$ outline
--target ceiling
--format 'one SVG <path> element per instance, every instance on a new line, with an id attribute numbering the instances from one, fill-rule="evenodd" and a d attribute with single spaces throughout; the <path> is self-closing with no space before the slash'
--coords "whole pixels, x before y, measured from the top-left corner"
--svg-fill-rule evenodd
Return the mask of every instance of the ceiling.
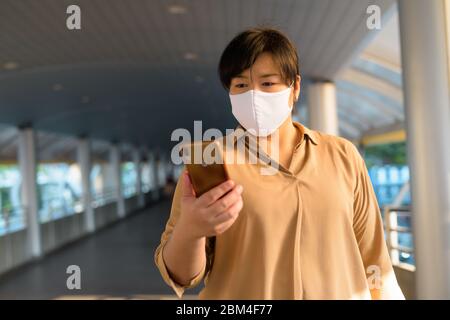
<path id="1" fill-rule="evenodd" d="M 399 31 L 397 5 L 394 5 L 385 17 L 381 30 L 368 41 L 361 52 L 348 67 L 341 69 L 335 80 L 337 87 L 338 96 L 339 122 L 342 130 L 347 136 L 364 144 L 366 140 L 373 140 L 374 136 L 391 132 L 397 132 L 403 130 L 405 117 L 403 102 L 403 92 L 401 68 L 400 38 Z"/>
<path id="2" fill-rule="evenodd" d="M 378 4 L 384 13 L 392 7 L 394 0 L 197 0 L 190 1 L 136 0 L 126 2 L 121 0 L 47 0 L 33 1 L 1 0 L 0 5 L 0 123 L 14 125 L 31 124 L 38 129 L 74 135 L 84 135 L 109 141 L 121 141 L 151 148 L 167 149 L 171 146 L 170 135 L 175 128 L 186 128 L 193 132 L 193 120 L 203 120 L 203 129 L 211 127 L 222 129 L 235 127 L 235 122 L 231 114 L 227 94 L 220 85 L 216 72 L 218 60 L 223 49 L 235 34 L 245 28 L 264 24 L 276 27 L 285 32 L 295 43 L 299 51 L 301 72 L 304 79 L 335 79 L 339 72 L 361 51 L 361 44 L 368 36 L 366 7 L 370 4 Z M 70 31 L 66 27 L 66 7 L 75 3 L 81 7 L 81 30 Z"/>
<path id="3" fill-rule="evenodd" d="M 366 58 L 374 60 L 384 65 L 400 72 L 401 66 L 400 37 L 398 15 L 396 11 L 396 4 L 394 10 L 380 32 L 370 43 L 365 49 L 363 54 Z"/>

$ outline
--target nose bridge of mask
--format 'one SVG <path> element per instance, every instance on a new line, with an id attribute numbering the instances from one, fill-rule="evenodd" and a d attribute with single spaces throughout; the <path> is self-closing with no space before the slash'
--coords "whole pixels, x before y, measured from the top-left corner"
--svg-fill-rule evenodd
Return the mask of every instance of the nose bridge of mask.
<path id="1" fill-rule="evenodd" d="M 289 92 L 290 88 L 287 88 L 281 91 L 272 93 L 260 92 L 253 92 L 252 97 L 253 111 L 254 109 L 256 123 L 257 123 L 259 128 L 266 129 L 273 129 L 272 126 L 278 127 L 281 123 L 286 117 L 293 108 L 289 105 L 289 99 L 290 95 Z"/>
<path id="2" fill-rule="evenodd" d="M 260 116 L 257 114 L 259 113 L 257 105 L 255 100 L 256 90 L 252 89 L 251 91 L 250 89 L 251 95 L 251 101 L 253 113 L 253 118 L 254 116 L 255 121 L 259 126 L 260 124 Z"/>

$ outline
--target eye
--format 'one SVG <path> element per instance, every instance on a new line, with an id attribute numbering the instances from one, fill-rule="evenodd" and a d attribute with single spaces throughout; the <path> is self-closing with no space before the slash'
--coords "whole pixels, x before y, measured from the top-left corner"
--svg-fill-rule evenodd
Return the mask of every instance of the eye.
<path id="1" fill-rule="evenodd" d="M 247 85 L 243 83 L 239 83 L 234 86 L 237 88 L 245 88 Z"/>
<path id="2" fill-rule="evenodd" d="M 271 86 L 275 84 L 276 83 L 270 82 L 265 82 L 261 84 L 264 86 Z"/>

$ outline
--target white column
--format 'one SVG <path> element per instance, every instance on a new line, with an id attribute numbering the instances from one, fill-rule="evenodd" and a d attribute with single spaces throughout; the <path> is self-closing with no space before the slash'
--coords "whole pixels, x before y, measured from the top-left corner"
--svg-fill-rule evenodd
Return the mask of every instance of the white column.
<path id="1" fill-rule="evenodd" d="M 152 195 L 152 200 L 155 201 L 159 196 L 159 186 L 157 170 L 156 164 L 156 160 L 153 152 L 148 151 L 147 155 L 149 168 L 150 182 L 150 191 Z"/>
<path id="2" fill-rule="evenodd" d="M 84 222 L 85 230 L 90 233 L 95 232 L 95 226 L 94 211 L 92 205 L 91 182 L 90 176 L 92 163 L 91 162 L 91 156 L 90 143 L 89 139 L 85 138 L 80 138 L 78 141 L 77 155 L 79 168 L 80 168 L 82 189 L 82 201 L 84 209 Z"/>
<path id="3" fill-rule="evenodd" d="M 420 0 L 400 0 L 399 5 L 399 15 L 401 42 L 403 80 L 408 150 L 408 157 L 410 168 L 414 240 L 416 261 L 416 293 L 418 299 L 450 299 L 450 256 L 449 252 L 450 242 L 450 143 L 450 103 L 449 98 L 448 51 L 446 33 L 446 19 L 443 0 L 424 1 Z"/>
<path id="4" fill-rule="evenodd" d="M 22 182 L 22 204 L 25 210 L 27 227 L 27 245 L 29 253 L 32 257 L 41 257 L 42 251 L 40 225 L 38 208 L 37 189 L 37 176 L 36 141 L 34 130 L 31 128 L 25 128 L 20 130 L 19 131 L 19 136 L 18 159 Z"/>
<path id="5" fill-rule="evenodd" d="M 159 159 L 157 163 L 158 181 L 158 186 L 161 188 L 165 186 L 166 185 L 167 177 L 167 172 L 166 159 L 164 154 L 160 154 L 159 157 Z"/>
<path id="6" fill-rule="evenodd" d="M 315 82 L 308 85 L 307 93 L 308 99 L 309 127 L 314 130 L 316 130 L 333 135 L 338 135 L 338 124 L 337 105 L 336 88 L 334 83 L 325 81 L 321 82 Z"/>
<path id="7" fill-rule="evenodd" d="M 136 175 L 136 189 L 138 200 L 138 205 L 140 208 L 144 207 L 144 195 L 142 191 L 142 167 L 141 154 L 139 148 L 135 148 L 133 151 L 133 161 L 135 165 Z"/>
<path id="8" fill-rule="evenodd" d="M 153 166 L 152 159 L 152 153 L 148 150 L 146 150 L 146 156 L 148 168 L 149 168 L 148 173 L 149 187 L 150 191 L 152 191 L 154 186 L 154 178 L 153 174 L 154 172 L 152 166 Z"/>
<path id="9" fill-rule="evenodd" d="M 115 144 L 111 146 L 110 156 L 111 158 L 111 165 L 113 173 L 114 184 L 117 204 L 117 213 L 120 218 L 124 217 L 126 213 L 125 208 L 125 201 L 122 190 L 123 189 L 122 185 L 121 172 L 121 158 L 119 145 Z"/>

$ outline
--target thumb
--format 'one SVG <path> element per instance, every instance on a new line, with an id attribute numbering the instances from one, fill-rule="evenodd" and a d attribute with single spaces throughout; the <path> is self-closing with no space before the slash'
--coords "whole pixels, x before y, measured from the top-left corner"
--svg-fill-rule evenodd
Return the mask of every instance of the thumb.
<path id="1" fill-rule="evenodd" d="M 195 192 L 192 186 L 192 184 L 187 170 L 186 169 L 183 173 L 182 180 L 182 196 L 185 197 L 195 197 Z"/>

